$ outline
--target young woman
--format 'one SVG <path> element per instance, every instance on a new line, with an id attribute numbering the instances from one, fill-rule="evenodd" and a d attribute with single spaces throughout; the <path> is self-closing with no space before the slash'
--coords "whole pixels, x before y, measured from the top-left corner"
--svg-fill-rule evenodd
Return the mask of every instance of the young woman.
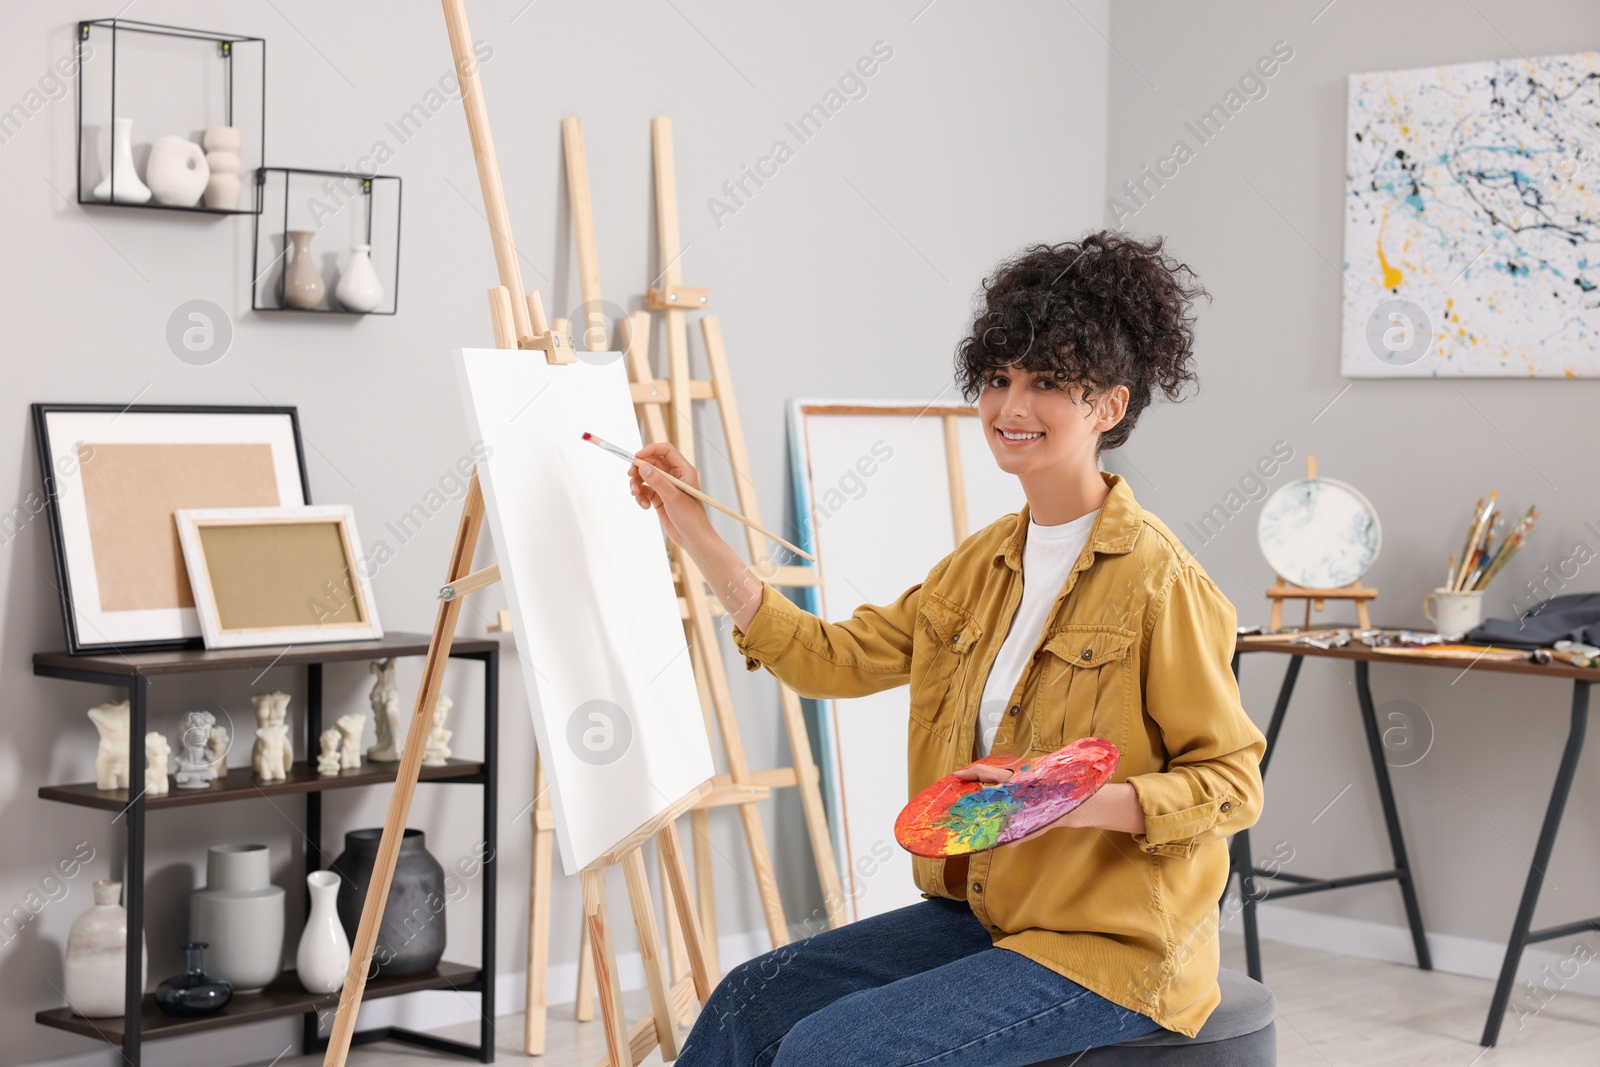
<path id="1" fill-rule="evenodd" d="M 1193 376 L 1191 301 L 1205 292 L 1154 243 L 1101 231 L 1074 243 L 1030 248 L 997 269 L 956 359 L 957 378 L 979 412 L 996 464 L 1020 480 L 1027 506 L 974 534 L 890 605 L 861 605 L 846 622 L 826 623 L 763 583 L 713 530 L 703 504 L 658 478 L 652 465 L 698 487 L 697 473 L 670 444 L 648 445 L 628 477 L 639 505 L 656 510 L 667 536 L 687 550 L 736 623 L 732 635 L 750 670 L 764 667 L 804 697 L 850 697 L 909 683 L 908 765 L 911 794 L 988 753 L 1040 754 L 1089 735 L 1110 739 L 1123 754 L 1112 780 L 1080 808 L 1026 839 L 969 857 L 914 860 L 914 877 L 925 901 L 785 945 L 733 969 L 715 989 L 676 1062 L 686 1067 L 830 1067 L 834 1065 L 1024 1066 L 1165 1029 L 1193 1036 L 1219 1002 L 1218 907 L 1229 871 L 1226 837 L 1255 823 L 1264 802 L 1258 765 L 1266 741 L 1242 709 L 1230 664 L 1236 633 L 1235 609 L 1167 527 L 1137 504 L 1124 479 L 1099 471 L 1098 454 L 1123 444 L 1157 389 L 1174 401 Z M 985 766 L 965 774 L 1001 781 L 1011 772 Z"/>

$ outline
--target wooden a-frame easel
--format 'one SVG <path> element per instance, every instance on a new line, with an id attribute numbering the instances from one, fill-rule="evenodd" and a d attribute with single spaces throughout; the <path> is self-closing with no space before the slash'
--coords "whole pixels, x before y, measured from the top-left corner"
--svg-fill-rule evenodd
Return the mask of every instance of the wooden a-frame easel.
<path id="1" fill-rule="evenodd" d="M 843 920 L 842 894 L 816 768 L 798 696 L 780 684 L 786 728 L 795 759 L 792 767 L 752 771 L 748 765 L 715 632 L 714 616 L 724 614 L 686 553 L 668 543 L 708 735 L 713 740 L 714 717 L 729 773 L 713 778 L 713 789 L 690 810 L 695 839 L 696 899 L 711 974 L 718 975 L 714 881 L 708 812 L 713 807 L 738 806 L 770 938 L 775 946 L 787 943 L 787 928 L 758 806 L 776 788 L 799 787 L 830 927 Z M 667 380 L 655 379 L 648 357 L 649 314 L 638 310 L 627 320 L 624 344 L 635 403 L 649 442 L 672 440 L 692 463 L 695 452 L 688 404 L 673 404 L 673 397 L 717 400 L 742 512 L 759 523 L 758 505 L 721 336 L 714 316 L 705 316 L 702 325 L 711 377 L 703 381 L 690 378 L 684 310 L 705 309 L 710 293 L 679 285 L 677 218 L 670 120 L 658 117 L 652 124 L 656 197 L 665 290 L 651 290 L 650 305 L 666 312 L 671 370 Z M 533 838 L 524 1052 L 533 1056 L 545 1051 L 551 849 L 548 803 L 541 794 L 532 816 Z M 585 319 L 579 326 L 589 348 L 603 347 L 592 335 L 589 313 L 601 307 L 602 299 L 582 128 L 576 116 L 562 121 L 565 166 Z M 663 854 L 659 853 L 672 981 L 680 981 L 687 969 L 686 945 L 676 915 L 675 890 Z M 760 534 L 747 527 L 752 562 L 758 574 L 777 585 L 810 585 L 817 580 L 809 567 L 773 567 Z M 586 923 L 582 930 L 574 1017 L 591 1020 L 596 983 Z M 670 425 L 662 408 L 670 405 L 675 413 Z M 681 1000 L 685 1023 L 693 1007 Z"/>
<path id="2" fill-rule="evenodd" d="M 580 872 L 585 920 L 598 983 L 610 1067 L 632 1067 L 659 1046 L 668 1062 L 678 1055 L 677 1020 L 686 1013 L 690 996 L 704 1004 L 711 992 L 711 979 L 697 916 L 688 902 L 689 878 L 676 831 L 676 819 L 713 790 L 709 780 L 669 805 Z M 432 710 L 438 698 L 465 592 L 497 581 L 498 568 L 470 569 L 485 513 L 481 488 L 475 472 L 467 493 L 411 721 L 324 1062 L 325 1067 L 345 1067 L 412 797 L 418 780 Z M 502 284 L 488 291 L 496 347 L 542 351 L 551 363 L 575 363 L 570 340 L 546 326 L 538 296 L 523 289 L 476 65 L 463 0 L 441 0 Z M 605 871 L 614 865 L 623 868 L 652 1004 L 652 1014 L 629 1029 L 625 1022 L 605 897 Z M 690 968 L 687 977 L 669 982 L 664 967 L 641 847 L 652 838 L 656 841 L 673 895 Z M 542 773 L 536 769 L 536 788 L 542 788 Z"/>

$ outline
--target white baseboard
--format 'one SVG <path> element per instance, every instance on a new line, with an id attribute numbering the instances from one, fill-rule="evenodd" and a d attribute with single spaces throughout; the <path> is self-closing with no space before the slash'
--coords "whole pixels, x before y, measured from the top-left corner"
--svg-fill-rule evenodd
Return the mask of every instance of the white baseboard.
<path id="1" fill-rule="evenodd" d="M 163 1040 L 145 1045 L 146 1057 L 156 1057 L 165 1067 L 214 1067 L 218 1064 L 267 1062 L 287 1052 L 298 1052 L 301 1021 L 299 1016 L 205 1034 Z M 362 1029 L 393 1025 L 425 1031 L 478 1019 L 478 995 L 443 991 L 428 992 L 378 1000 L 363 1005 L 359 1021 Z M 765 930 L 723 935 L 718 938 L 721 965 L 725 971 L 770 949 L 770 938 Z M 525 1011 L 526 973 L 499 973 L 496 984 L 495 1013 L 499 1018 Z M 34 1067 L 120 1067 L 120 1050 L 104 1044 L 84 1053 L 35 1063 Z M 547 983 L 553 1011 L 571 1004 L 577 980 L 577 963 L 571 962 L 550 966 Z M 618 955 L 619 980 L 624 992 L 645 988 L 642 958 L 637 951 Z M 502 1040 L 520 1049 L 523 1034 L 501 1028 Z"/>
<path id="2" fill-rule="evenodd" d="M 1265 901 L 1256 908 L 1261 938 L 1361 958 L 1415 965 L 1415 954 L 1409 928 L 1311 912 Z M 1517 989 L 1526 992 L 1526 982 L 1547 983 L 1549 988 L 1600 996 L 1600 935 L 1579 936 L 1531 945 L 1524 951 L 1517 973 Z M 1436 971 L 1496 981 L 1504 959 L 1505 943 L 1430 932 L 1426 937 Z M 1242 919 L 1236 912 L 1227 917 L 1221 935 L 1242 938 Z M 1574 955 L 1575 945 L 1587 944 L 1587 952 Z"/>

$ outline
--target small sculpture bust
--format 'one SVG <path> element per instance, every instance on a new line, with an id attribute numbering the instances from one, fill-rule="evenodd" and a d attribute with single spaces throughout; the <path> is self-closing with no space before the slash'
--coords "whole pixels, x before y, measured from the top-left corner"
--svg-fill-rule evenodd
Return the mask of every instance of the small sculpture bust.
<path id="1" fill-rule="evenodd" d="M 338 728 L 329 728 L 320 734 L 321 753 L 318 758 L 317 765 L 319 776 L 338 776 L 341 771 L 342 759 L 341 755 L 342 733 Z"/>
<path id="2" fill-rule="evenodd" d="M 432 727 L 426 745 L 422 762 L 425 766 L 444 766 L 451 753 L 448 743 L 454 732 L 443 727 L 447 716 L 454 702 L 448 695 L 440 694 L 432 716 Z"/>
<path id="3" fill-rule="evenodd" d="M 177 757 L 178 769 L 175 776 L 176 786 L 181 789 L 194 789 L 207 788 L 216 777 L 208 747 L 212 728 L 215 724 L 215 716 L 207 710 L 193 710 L 185 713 L 182 718 L 179 734 L 179 753 Z"/>
<path id="4" fill-rule="evenodd" d="M 256 739 L 252 752 L 252 763 L 258 778 L 263 781 L 284 780 L 293 762 L 292 748 L 287 729 L 286 718 L 290 695 L 281 691 L 252 696 L 258 726 Z"/>
<path id="5" fill-rule="evenodd" d="M 213 725 L 209 731 L 208 756 L 213 773 L 217 777 L 224 778 L 228 775 L 227 755 L 231 745 L 230 733 L 227 727 L 220 725 Z"/>
<path id="6" fill-rule="evenodd" d="M 169 767 L 170 745 L 164 735 L 156 731 L 151 731 L 146 734 L 145 745 L 146 768 L 145 773 L 145 794 L 150 796 L 167 794 L 169 787 L 168 775 Z"/>
<path id="7" fill-rule="evenodd" d="M 401 697 L 395 678 L 396 659 L 391 658 L 370 662 L 369 671 L 377 678 L 368 696 L 374 716 L 376 743 L 367 751 L 366 759 L 376 762 L 397 762 L 401 757 L 398 749 L 401 724 Z"/>
<path id="8" fill-rule="evenodd" d="M 129 763 L 130 701 L 122 701 L 105 703 L 89 709 L 87 713 L 99 733 L 99 743 L 95 763 L 96 786 L 101 790 L 124 789 L 129 787 Z"/>
<path id="9" fill-rule="evenodd" d="M 360 767 L 362 763 L 361 743 L 365 728 L 366 715 L 359 713 L 349 713 L 335 721 L 342 736 L 341 753 L 341 768 L 346 769 L 355 769 Z"/>

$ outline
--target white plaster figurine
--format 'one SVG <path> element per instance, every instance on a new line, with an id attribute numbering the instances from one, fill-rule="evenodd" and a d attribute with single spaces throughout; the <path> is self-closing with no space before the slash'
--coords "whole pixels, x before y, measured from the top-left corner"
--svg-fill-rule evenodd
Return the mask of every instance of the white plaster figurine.
<path id="1" fill-rule="evenodd" d="M 318 776 L 338 776 L 341 771 L 341 750 L 342 734 L 338 728 L 329 728 L 320 734 L 321 753 L 317 762 Z"/>
<path id="2" fill-rule="evenodd" d="M 441 693 L 432 716 L 432 727 L 426 745 L 422 762 L 425 766 L 444 766 L 451 753 L 448 743 L 454 732 L 443 727 L 453 703 L 452 699 Z"/>
<path id="3" fill-rule="evenodd" d="M 228 773 L 227 756 L 231 743 L 229 731 L 226 726 L 214 725 L 209 730 L 208 754 L 212 771 L 215 777 L 226 778 Z"/>
<path id="4" fill-rule="evenodd" d="M 369 662 L 369 671 L 377 678 L 368 696 L 373 711 L 377 742 L 367 751 L 366 759 L 376 762 L 397 762 L 402 758 L 398 749 L 401 724 L 401 697 L 395 678 L 396 659 L 391 658 Z"/>
<path id="5" fill-rule="evenodd" d="M 341 757 L 341 767 L 345 769 L 359 768 L 362 763 L 361 743 L 365 728 L 366 715 L 362 713 L 350 713 L 339 718 L 336 723 L 342 736 Z"/>
<path id="6" fill-rule="evenodd" d="M 162 795 L 168 793 L 169 785 L 168 781 L 170 746 L 164 735 L 156 731 L 151 731 L 146 734 L 145 745 L 145 795 Z"/>
<path id="7" fill-rule="evenodd" d="M 252 696 L 258 726 L 256 739 L 252 752 L 252 763 L 257 777 L 264 781 L 284 780 L 293 763 L 292 746 L 286 721 L 290 695 L 281 691 Z"/>
<path id="8" fill-rule="evenodd" d="M 176 786 L 181 789 L 195 789 L 208 788 L 216 776 L 207 747 L 216 718 L 208 710 L 188 711 L 183 715 L 179 733 L 180 751 L 177 758 L 178 768 L 175 777 Z"/>
<path id="9" fill-rule="evenodd" d="M 128 767 L 130 720 L 130 705 L 128 700 L 98 705 L 88 710 L 87 714 L 98 730 L 99 742 L 95 763 L 96 786 L 102 790 L 128 788 L 129 765 Z"/>

